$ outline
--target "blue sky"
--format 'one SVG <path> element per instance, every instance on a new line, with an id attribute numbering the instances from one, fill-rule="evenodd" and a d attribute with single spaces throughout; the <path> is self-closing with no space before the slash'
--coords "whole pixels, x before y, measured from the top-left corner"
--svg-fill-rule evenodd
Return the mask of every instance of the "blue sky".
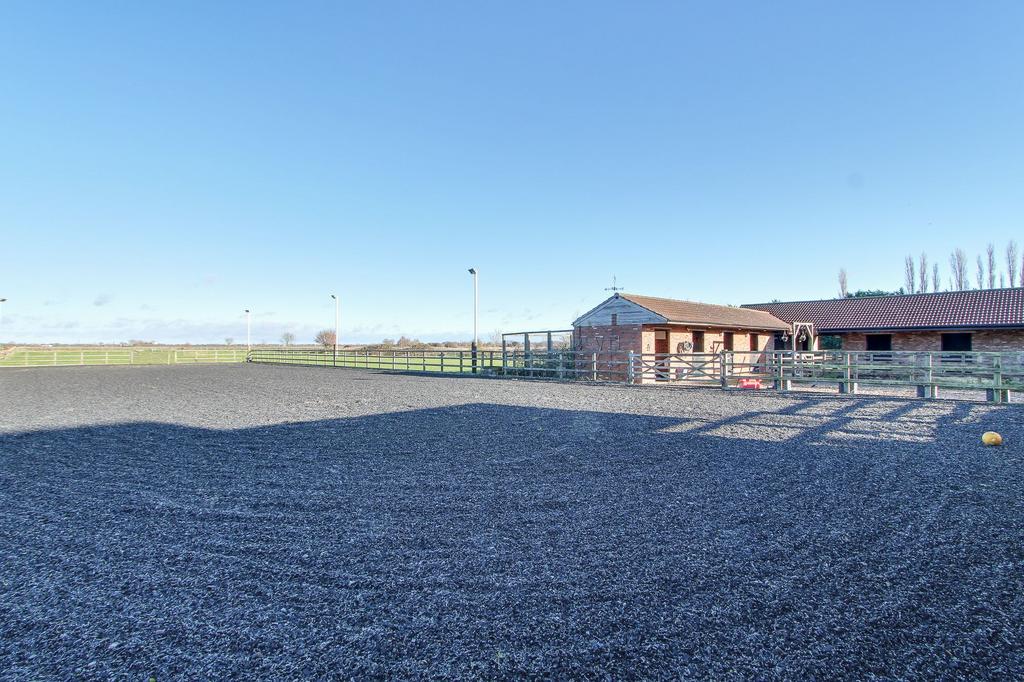
<path id="1" fill-rule="evenodd" d="M 472 328 L 472 288 L 467 266 L 480 268 L 482 330 L 562 327 L 603 298 L 614 274 L 630 292 L 727 303 L 834 296 L 838 268 L 848 269 L 852 288 L 898 288 L 905 253 L 926 250 L 943 265 L 957 245 L 973 256 L 989 242 L 1024 241 L 1024 40 L 1024 4 L 1017 2 L 600 3 L 593 2 L 3 3 L 0 18 L 0 295 L 7 298 L 0 340 L 79 342 L 143 339 L 202 342 L 244 337 L 244 307 L 254 309 L 254 339 L 273 341 L 286 329 L 308 342 L 316 329 L 333 326 L 332 291 L 343 296 L 343 341 L 368 341 L 403 334 L 425 338 L 468 338 Z"/>

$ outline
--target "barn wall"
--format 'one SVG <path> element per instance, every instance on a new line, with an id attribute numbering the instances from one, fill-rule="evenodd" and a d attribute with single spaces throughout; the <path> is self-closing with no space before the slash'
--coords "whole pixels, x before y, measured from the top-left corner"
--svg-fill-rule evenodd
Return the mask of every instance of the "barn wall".
<path id="1" fill-rule="evenodd" d="M 975 332 L 972 342 L 973 349 L 980 351 L 1024 351 L 1024 330 L 1018 330 L 998 331 L 993 330 Z"/>
<path id="2" fill-rule="evenodd" d="M 657 329 L 669 329 L 669 350 L 673 353 L 685 353 L 683 345 L 686 341 L 693 342 L 693 330 L 684 326 L 657 324 L 653 325 L 626 325 L 590 327 L 576 327 L 577 349 L 584 352 L 630 352 L 654 353 L 654 334 Z M 734 351 L 763 351 L 771 349 L 773 331 L 759 331 L 758 348 L 750 348 L 750 331 L 737 329 L 734 333 Z M 723 350 L 725 329 L 704 329 L 705 341 L 705 352 L 716 353 Z"/>
<path id="3" fill-rule="evenodd" d="M 972 347 L 973 351 L 1024 351 L 1024 330 L 982 330 L 973 332 Z M 892 334 L 892 350 L 897 351 L 941 351 L 941 332 L 924 331 L 922 332 L 897 332 Z M 866 349 L 866 335 L 861 333 L 842 334 L 842 349 L 852 351 L 862 351 Z"/>

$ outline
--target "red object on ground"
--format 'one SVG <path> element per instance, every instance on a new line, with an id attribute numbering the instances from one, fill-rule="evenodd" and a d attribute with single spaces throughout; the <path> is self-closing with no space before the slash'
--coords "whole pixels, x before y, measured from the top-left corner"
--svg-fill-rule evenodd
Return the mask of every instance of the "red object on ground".
<path id="1" fill-rule="evenodd" d="M 758 379 L 741 379 L 738 383 L 738 388 L 749 389 L 762 389 L 762 382 Z"/>

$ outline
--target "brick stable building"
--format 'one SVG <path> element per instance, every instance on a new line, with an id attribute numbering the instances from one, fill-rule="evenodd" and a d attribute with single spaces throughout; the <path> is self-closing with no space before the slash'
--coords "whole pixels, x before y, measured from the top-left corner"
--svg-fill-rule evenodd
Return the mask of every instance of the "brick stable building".
<path id="1" fill-rule="evenodd" d="M 615 294 L 573 322 L 576 348 L 584 352 L 609 353 L 632 351 L 638 353 L 714 353 L 724 350 L 746 351 L 839 349 L 857 351 L 1024 351 L 1024 288 L 997 289 L 753 304 L 735 307 L 629 294 Z"/>
<path id="2" fill-rule="evenodd" d="M 628 294 L 616 294 L 573 322 L 577 350 L 589 352 L 608 353 L 631 351 L 642 353 L 716 353 L 723 350 L 758 351 L 770 350 L 775 333 L 789 332 L 790 326 L 769 313 L 758 310 Z"/>
<path id="3" fill-rule="evenodd" d="M 800 349 L 820 349 L 831 348 L 855 351 L 1024 351 L 1024 288 L 997 289 L 833 299 L 795 302 L 779 302 L 747 305 L 743 308 L 768 313 L 792 326 L 797 333 L 791 332 L 791 339 L 798 338 L 800 330 L 806 330 Z"/>

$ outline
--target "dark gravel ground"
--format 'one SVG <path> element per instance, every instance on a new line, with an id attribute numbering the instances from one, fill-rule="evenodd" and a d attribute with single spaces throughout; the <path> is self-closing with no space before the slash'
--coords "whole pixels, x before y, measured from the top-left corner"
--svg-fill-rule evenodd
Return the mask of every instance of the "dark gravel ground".
<path id="1" fill-rule="evenodd" d="M 7 370 L 0 372 L 0 670 L 3 679 L 454 678 L 1018 678 L 1024 677 L 1024 408 L 963 403 L 570 385 L 481 379 L 384 375 L 322 368 L 226 366 Z M 1005 448 L 982 448 L 978 436 L 989 428 L 1005 434 Z"/>

